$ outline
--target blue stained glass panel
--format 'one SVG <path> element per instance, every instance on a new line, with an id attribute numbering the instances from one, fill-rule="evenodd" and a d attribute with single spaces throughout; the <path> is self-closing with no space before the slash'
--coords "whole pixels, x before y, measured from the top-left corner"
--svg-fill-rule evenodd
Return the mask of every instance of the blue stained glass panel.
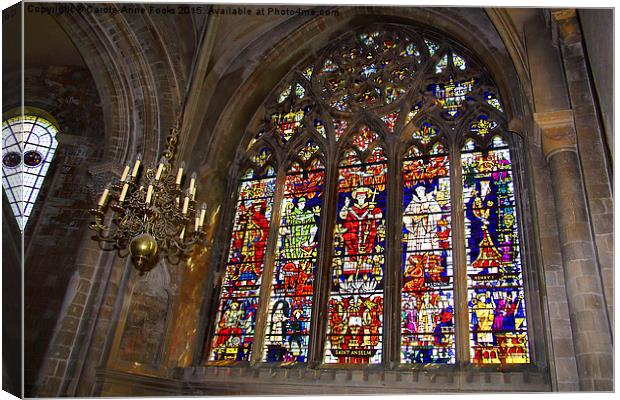
<path id="1" fill-rule="evenodd" d="M 521 364 L 530 363 L 525 299 L 523 284 L 523 272 L 520 252 L 518 224 L 510 152 L 504 141 L 500 139 L 492 142 L 491 149 L 483 152 L 472 142 L 468 142 L 462 154 L 463 182 L 463 201 L 465 209 L 466 261 L 467 266 L 470 343 L 470 360 L 476 364 Z"/>

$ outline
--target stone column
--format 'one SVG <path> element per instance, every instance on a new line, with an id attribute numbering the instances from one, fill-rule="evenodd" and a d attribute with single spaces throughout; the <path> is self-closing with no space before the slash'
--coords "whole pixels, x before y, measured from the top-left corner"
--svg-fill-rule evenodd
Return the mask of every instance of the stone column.
<path id="1" fill-rule="evenodd" d="M 576 136 L 572 110 L 560 110 L 535 114 L 535 120 L 541 132 L 543 150 L 551 171 L 552 189 L 556 204 L 557 218 L 572 332 L 578 370 L 580 390 L 598 390 L 613 391 L 613 349 L 609 317 L 606 310 L 599 267 L 596 258 L 591 227 L 576 144 Z"/>

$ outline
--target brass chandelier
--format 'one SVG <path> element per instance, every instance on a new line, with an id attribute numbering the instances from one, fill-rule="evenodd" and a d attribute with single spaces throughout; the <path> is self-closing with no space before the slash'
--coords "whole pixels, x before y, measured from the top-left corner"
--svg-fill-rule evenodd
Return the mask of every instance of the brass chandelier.
<path id="1" fill-rule="evenodd" d="M 175 169 L 175 161 L 178 139 L 178 128 L 172 128 L 167 138 L 167 147 L 156 167 L 144 168 L 139 153 L 132 166 L 126 164 L 120 180 L 108 184 L 101 195 L 96 208 L 89 210 L 94 217 L 94 222 L 89 226 L 96 234 L 91 238 L 98 242 L 102 250 L 117 251 L 120 257 L 131 255 L 132 263 L 141 275 L 151 270 L 163 256 L 171 264 L 177 264 L 188 257 L 194 245 L 203 242 L 205 237 L 204 225 L 206 210 L 206 203 L 198 208 L 195 200 L 196 190 L 196 173 L 192 174 L 187 187 L 182 189 L 186 175 L 183 161 Z"/>

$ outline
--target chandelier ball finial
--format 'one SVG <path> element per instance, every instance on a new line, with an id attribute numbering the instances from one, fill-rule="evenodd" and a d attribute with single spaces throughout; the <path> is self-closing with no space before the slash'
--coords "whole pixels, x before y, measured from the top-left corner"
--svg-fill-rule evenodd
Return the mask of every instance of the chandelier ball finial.
<path id="1" fill-rule="evenodd" d="M 140 275 L 142 275 L 146 272 L 150 271 L 155 265 L 157 261 L 158 247 L 156 240 L 149 234 L 142 234 L 132 238 L 130 245 L 130 250 L 132 261 L 135 267 L 140 271 Z"/>

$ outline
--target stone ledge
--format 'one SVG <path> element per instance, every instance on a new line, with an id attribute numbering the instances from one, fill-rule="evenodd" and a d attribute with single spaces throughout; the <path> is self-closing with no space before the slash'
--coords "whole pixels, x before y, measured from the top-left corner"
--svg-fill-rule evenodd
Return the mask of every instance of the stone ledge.
<path id="1" fill-rule="evenodd" d="M 456 371 L 453 367 L 428 370 L 358 370 L 294 368 L 252 367 L 204 367 L 180 368 L 175 371 L 176 378 L 140 375 L 111 369 L 101 369 L 97 371 L 97 381 L 103 388 L 101 396 L 144 395 L 258 395 L 327 394 L 366 394 L 383 393 L 388 394 L 478 392 L 547 392 L 551 390 L 548 374 L 533 367 L 526 367 L 521 371 L 497 371 L 469 368 Z"/>
<path id="2" fill-rule="evenodd" d="M 508 371 L 501 371 L 484 368 L 467 367 L 458 371 L 455 366 L 444 366 L 425 369 L 407 369 L 387 370 L 370 368 L 363 370 L 320 368 L 315 369 L 305 368 L 280 368 L 264 366 L 225 367 L 208 366 L 182 370 L 182 378 L 198 393 L 204 393 L 220 386 L 239 394 L 304 393 L 342 394 L 387 393 L 454 392 L 491 391 L 495 392 L 518 391 L 550 391 L 551 387 L 547 373 L 530 366 Z"/>

